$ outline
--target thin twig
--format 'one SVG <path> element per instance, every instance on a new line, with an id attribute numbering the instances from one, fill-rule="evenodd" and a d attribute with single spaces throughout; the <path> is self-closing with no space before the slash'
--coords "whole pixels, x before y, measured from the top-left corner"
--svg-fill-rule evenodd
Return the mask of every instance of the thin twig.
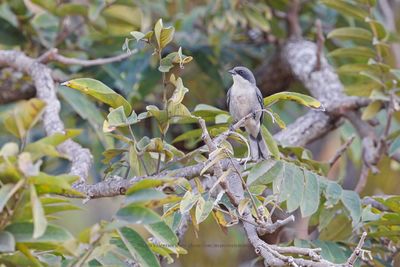
<path id="1" fill-rule="evenodd" d="M 353 252 L 349 258 L 347 262 L 348 265 L 353 266 L 355 262 L 362 252 L 362 248 L 364 245 L 364 244 L 367 234 L 368 233 L 364 232 L 363 233 L 356 248 L 355 248 Z"/>
<path id="2" fill-rule="evenodd" d="M 130 51 L 131 52 L 121 54 L 116 56 L 105 58 L 101 58 L 89 60 L 73 58 L 66 57 L 58 53 L 58 49 L 54 48 L 41 55 L 37 60 L 38 62 L 42 63 L 46 63 L 50 61 L 54 61 L 67 65 L 80 65 L 85 67 L 101 65 L 117 62 L 124 60 L 130 57 L 138 51 L 137 49 Z"/>
<path id="3" fill-rule="evenodd" d="M 301 4 L 300 0 L 292 0 L 288 10 L 286 18 L 288 31 L 289 35 L 289 38 L 293 39 L 297 39 L 301 37 L 302 31 L 300 26 L 299 17 L 299 13 L 301 8 Z"/>
<path id="4" fill-rule="evenodd" d="M 325 39 L 323 34 L 322 25 L 320 19 L 317 19 L 315 23 L 316 30 L 316 34 L 317 52 L 317 60 L 315 68 L 315 71 L 319 71 L 321 68 L 321 61 Z"/>
<path id="5" fill-rule="evenodd" d="M 354 141 L 355 137 L 354 133 L 336 152 L 334 156 L 328 161 L 330 166 L 332 167 L 343 154 L 352 143 Z"/>

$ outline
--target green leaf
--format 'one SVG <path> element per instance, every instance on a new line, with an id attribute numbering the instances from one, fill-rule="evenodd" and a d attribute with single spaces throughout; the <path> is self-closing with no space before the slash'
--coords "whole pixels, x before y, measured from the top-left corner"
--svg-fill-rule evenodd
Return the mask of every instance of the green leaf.
<path id="1" fill-rule="evenodd" d="M 175 246 L 178 244 L 179 240 L 175 233 L 171 229 L 164 221 L 159 221 L 161 222 L 145 225 L 145 228 L 155 237 L 164 244 L 169 244 L 167 245 Z"/>
<path id="2" fill-rule="evenodd" d="M 159 110 L 159 108 L 153 105 L 150 105 L 146 107 L 146 109 L 150 114 L 152 116 L 157 120 L 159 128 L 161 133 L 166 133 L 169 127 L 169 123 L 167 111 L 163 110 Z"/>
<path id="3" fill-rule="evenodd" d="M 137 31 L 133 31 L 129 33 L 136 39 L 137 43 L 138 42 L 144 38 L 145 36 L 145 34 L 141 32 Z"/>
<path id="4" fill-rule="evenodd" d="M 87 16 L 87 13 L 88 9 L 86 5 L 82 4 L 70 3 L 65 3 L 67 4 L 58 5 L 56 9 L 55 10 L 55 14 L 61 17 L 70 16 L 74 15 Z"/>
<path id="5" fill-rule="evenodd" d="M 321 103 L 316 99 L 310 96 L 298 93 L 292 92 L 280 92 L 264 98 L 264 104 L 266 107 L 270 106 L 276 102 L 282 100 L 289 100 L 297 102 L 305 106 L 318 109 L 321 108 Z"/>
<path id="6" fill-rule="evenodd" d="M 199 197 L 199 198 L 196 205 L 195 215 L 196 219 L 196 223 L 199 224 L 205 220 L 209 215 L 213 209 L 214 205 L 212 200 L 207 200 L 206 202 L 203 197 Z"/>
<path id="7" fill-rule="evenodd" d="M 43 208 L 39 198 L 38 198 L 35 187 L 32 183 L 30 186 L 30 194 L 32 210 L 34 227 L 33 236 L 34 240 L 40 237 L 45 233 L 47 226 L 47 222 Z"/>
<path id="8" fill-rule="evenodd" d="M 19 25 L 12 25 L 15 23 L 11 23 L 13 19 L 7 21 L 4 17 L 0 17 L 0 43 L 7 46 L 17 46 L 21 45 L 25 42 L 25 38 L 18 26 Z M 3 2 L 3 6 L 9 7 L 8 3 Z"/>
<path id="9" fill-rule="evenodd" d="M 269 151 L 275 158 L 275 159 L 279 160 L 280 158 L 280 154 L 278 146 L 276 142 L 271 134 L 263 124 L 261 129 L 263 136 Z"/>
<path id="10" fill-rule="evenodd" d="M 371 32 L 365 29 L 357 27 L 344 27 L 342 28 L 338 28 L 333 30 L 328 34 L 327 38 L 334 38 L 348 40 L 348 39 L 353 40 L 361 40 L 373 42 L 372 41 L 373 36 Z"/>
<path id="11" fill-rule="evenodd" d="M 24 183 L 24 180 L 22 179 L 15 184 L 7 184 L 3 185 L 0 189 L 0 213 L 2 213 L 4 208 L 8 201 L 18 190 Z"/>
<path id="12" fill-rule="evenodd" d="M 158 222 L 161 220 L 160 216 L 152 210 L 137 204 L 133 203 L 126 206 L 118 210 L 116 214 L 117 219 L 128 222 L 134 224 L 150 224 Z"/>
<path id="13" fill-rule="evenodd" d="M 123 107 L 124 111 L 127 116 L 131 114 L 132 108 L 128 101 L 122 96 L 118 94 L 111 89 L 103 83 L 97 80 L 89 78 L 78 78 L 80 79 L 75 79 L 65 82 L 60 85 L 62 85 L 75 89 L 88 95 L 93 97 L 98 100 L 116 109 L 121 106 Z"/>
<path id="14" fill-rule="evenodd" d="M 195 139 L 200 138 L 202 133 L 202 129 L 193 129 L 195 130 L 190 130 L 183 133 L 175 138 L 172 142 L 173 143 L 174 143 L 190 139 Z M 221 129 L 221 126 L 219 125 L 215 125 L 211 126 L 208 126 L 207 128 L 210 132 L 215 129 Z"/>
<path id="15" fill-rule="evenodd" d="M 73 236 L 65 229 L 59 226 L 48 224 L 45 232 L 42 236 L 37 239 L 33 238 L 34 224 L 29 222 L 17 222 L 19 223 L 14 223 L 7 226 L 5 230 L 12 233 L 17 243 L 45 243 L 60 244 L 72 240 Z"/>
<path id="16" fill-rule="evenodd" d="M 271 110 L 268 111 L 272 114 L 273 118 L 278 125 L 281 129 L 285 129 L 286 128 L 286 124 L 285 123 L 278 114 L 274 112 Z"/>
<path id="17" fill-rule="evenodd" d="M 106 137 L 101 129 L 102 129 L 104 118 L 99 108 L 90 100 L 88 96 L 82 95 L 79 91 L 71 90 L 68 88 L 63 86 L 59 86 L 57 91 L 61 94 L 62 97 L 72 108 L 81 118 L 88 121 L 93 130 L 101 141 L 105 148 L 112 147 L 113 141 L 111 138 Z"/>
<path id="18" fill-rule="evenodd" d="M 325 190 L 325 194 L 327 201 L 326 200 L 326 205 L 329 207 L 337 204 L 340 199 L 342 195 L 342 188 L 337 183 L 329 181 L 327 186 Z"/>
<path id="19" fill-rule="evenodd" d="M 102 154 L 104 158 L 101 163 L 108 164 L 116 157 L 126 152 L 129 152 L 125 149 L 106 149 Z"/>
<path id="20" fill-rule="evenodd" d="M 124 110 L 125 109 L 121 106 L 115 109 L 111 109 L 110 113 L 107 115 L 108 125 L 111 127 L 116 127 L 127 126 L 138 122 L 137 116 L 135 112 L 132 110 L 131 116 L 127 117 L 126 116 Z"/>
<path id="21" fill-rule="evenodd" d="M 350 227 L 351 222 L 350 219 L 347 214 L 343 213 L 339 213 L 334 216 L 327 226 L 323 229 L 322 230 L 319 237 L 322 240 L 327 240 L 339 242 L 342 241 L 346 241 L 350 238 L 352 231 L 352 227 Z"/>
<path id="22" fill-rule="evenodd" d="M 178 51 L 179 52 L 173 52 L 161 59 L 159 68 L 158 68 L 160 72 L 169 72 L 170 69 L 173 68 L 174 64 L 179 64 L 180 67 L 183 68 L 183 65 L 188 63 L 194 59 L 190 56 L 187 56 L 183 54 L 182 53 L 182 48 L 180 47 Z"/>
<path id="23" fill-rule="evenodd" d="M 137 260 L 140 266 L 147 267 L 156 267 L 160 265 L 157 259 L 141 236 L 137 232 L 132 229 L 127 227 L 124 227 L 118 230 L 117 230 L 120 237 L 126 247 L 133 258 Z"/>
<path id="24" fill-rule="evenodd" d="M 380 22 L 376 20 L 370 18 L 366 18 L 365 22 L 369 23 L 371 29 L 375 37 L 379 40 L 385 40 L 387 39 L 389 35 L 384 25 Z"/>
<path id="25" fill-rule="evenodd" d="M 370 7 L 374 7 L 376 5 L 376 1 L 378 0 L 354 0 L 357 2 L 362 4 L 367 5 Z"/>
<path id="26" fill-rule="evenodd" d="M 400 80 L 400 69 L 391 69 L 390 72 L 394 75 L 395 75 L 398 80 Z"/>
<path id="27" fill-rule="evenodd" d="M 381 217 L 381 215 L 373 212 L 372 211 L 371 205 L 369 205 L 364 208 L 363 207 L 361 218 L 362 218 L 362 222 L 371 222 L 379 220 Z M 399 222 L 400 224 L 400 221 Z"/>
<path id="28" fill-rule="evenodd" d="M 1 233 L 0 231 L 0 253 L 5 253 L 14 252 L 16 243 L 14 237 L 10 232 L 6 231 L 2 231 Z"/>
<path id="29" fill-rule="evenodd" d="M 1 156 L 5 158 L 13 156 L 17 156 L 19 152 L 19 148 L 17 143 L 13 142 L 8 142 L 3 145 L 0 150 L 0 156 Z"/>
<path id="30" fill-rule="evenodd" d="M 292 176 L 292 179 L 288 179 L 288 182 L 290 182 L 290 189 L 288 188 L 281 193 L 283 194 L 287 194 L 286 199 L 287 197 L 287 210 L 288 212 L 292 212 L 296 210 L 300 205 L 302 201 L 303 197 L 304 179 L 304 174 L 302 170 L 298 167 L 294 165 L 290 164 L 287 168 L 286 175 L 291 176 Z M 284 183 L 284 186 L 288 187 L 288 183 Z M 283 178 L 286 180 L 287 178 L 288 177 Z"/>
<path id="31" fill-rule="evenodd" d="M 58 157 L 62 156 L 56 149 L 55 147 L 67 140 L 76 136 L 80 134 L 82 130 L 65 130 L 65 134 L 61 133 L 56 133 L 50 136 L 45 137 L 35 142 L 27 144 L 24 150 L 25 152 L 29 152 L 31 155 L 32 161 L 35 161 L 40 158 L 44 156 L 49 156 Z"/>
<path id="32" fill-rule="evenodd" d="M 329 7 L 334 9 L 338 11 L 341 14 L 349 16 L 359 20 L 364 21 L 369 15 L 369 13 L 365 10 L 354 4 L 348 2 L 344 0 L 321 0 L 321 2 Z"/>
<path id="33" fill-rule="evenodd" d="M 338 57 L 345 58 L 343 57 L 358 58 L 373 58 L 376 56 L 375 51 L 369 48 L 359 46 L 357 47 L 339 48 L 329 53 L 329 56 L 334 57 Z"/>
<path id="34" fill-rule="evenodd" d="M 361 202 L 359 196 L 356 192 L 349 190 L 343 190 L 341 198 L 341 200 L 344 205 L 350 213 L 353 222 L 353 226 L 357 224 L 360 220 L 362 211 L 361 208 Z"/>
<path id="35" fill-rule="evenodd" d="M 243 11 L 244 14 L 249 21 L 249 22 L 254 28 L 258 28 L 265 32 L 269 32 L 271 29 L 271 27 L 266 17 L 263 13 L 258 10 L 256 10 L 248 8 L 244 8 Z"/>
<path id="36" fill-rule="evenodd" d="M 304 175 L 301 169 L 295 165 L 290 163 L 284 163 L 282 169 L 282 170 L 277 177 L 276 176 L 273 182 L 273 192 L 278 195 L 279 202 L 287 201 L 288 209 L 293 210 L 297 209 L 301 202 L 303 197 L 304 179 Z"/>
<path id="37" fill-rule="evenodd" d="M 247 179 L 247 183 L 249 186 L 262 185 L 266 185 L 273 181 L 274 179 L 282 174 L 283 167 L 283 163 L 280 161 L 265 160 L 259 162 L 255 165 L 251 169 Z"/>
<path id="38" fill-rule="evenodd" d="M 4 124 L 6 129 L 14 135 L 20 138 L 24 138 L 29 130 L 34 126 L 39 119 L 45 107 L 45 103 L 41 99 L 33 98 L 27 101 L 22 101 L 17 104 L 6 116 L 4 120 Z"/>
<path id="39" fill-rule="evenodd" d="M 180 203 L 180 212 L 183 214 L 189 211 L 196 203 L 199 198 L 199 195 L 193 195 L 190 191 L 186 191 L 186 192 L 182 199 Z"/>
<path id="40" fill-rule="evenodd" d="M 173 179 L 145 179 L 138 182 L 133 185 L 127 190 L 126 195 L 129 195 L 141 190 L 149 188 L 152 188 L 160 186 L 167 182 L 169 182 Z"/>
<path id="41" fill-rule="evenodd" d="M 32 0 L 33 3 L 49 11 L 54 12 L 55 12 L 57 8 L 57 4 L 50 0 Z"/>
<path id="42" fill-rule="evenodd" d="M 303 217 L 311 216 L 313 214 L 318 210 L 320 200 L 320 196 L 319 185 L 318 180 L 315 174 L 309 171 L 305 170 L 304 172 L 305 180 L 305 184 L 304 189 L 303 198 L 300 205 L 300 209 Z"/>
<path id="43" fill-rule="evenodd" d="M 126 196 L 125 201 L 125 203 L 144 202 L 146 202 L 154 200 L 159 200 L 164 198 L 168 196 L 161 191 L 153 188 L 146 188 L 148 189 L 143 189 L 135 192 Z"/>
<path id="44" fill-rule="evenodd" d="M 140 175 L 140 163 L 137 150 L 136 149 L 135 143 L 131 142 L 129 145 L 129 165 L 134 175 Z"/>
<path id="45" fill-rule="evenodd" d="M 382 101 L 373 101 L 363 110 L 362 115 L 362 120 L 369 120 L 375 118 L 377 113 L 379 112 L 382 106 Z"/>
<path id="46" fill-rule="evenodd" d="M 381 87 L 381 85 L 375 82 L 370 82 L 366 83 L 365 82 L 361 83 L 357 83 L 345 86 L 345 92 L 350 95 L 360 96 L 369 97 L 372 91 L 382 88 Z"/>
<path id="47" fill-rule="evenodd" d="M 389 150 L 389 156 L 392 156 L 397 153 L 400 152 L 400 137 L 397 137 L 391 144 Z"/>
<path id="48" fill-rule="evenodd" d="M 346 254 L 341 246 L 334 242 L 326 241 L 314 240 L 313 243 L 315 247 L 318 247 L 322 249 L 321 254 L 324 260 L 325 259 L 338 264 L 345 262 L 348 258 L 350 256 Z"/>
<path id="49" fill-rule="evenodd" d="M 72 183 L 80 178 L 78 176 L 70 175 L 62 175 L 52 176 L 42 172 L 38 174 L 40 175 L 32 176 L 28 177 L 28 182 L 33 183 L 36 187 L 38 194 L 50 193 L 57 194 L 66 194 L 76 196 L 83 196 L 82 193 L 75 190 L 71 187 Z"/>
<path id="50" fill-rule="evenodd" d="M 172 41 L 174 35 L 175 29 L 174 27 L 165 27 L 164 28 L 162 19 L 159 19 L 154 28 L 154 32 L 159 49 L 162 49 Z"/>
<path id="51" fill-rule="evenodd" d="M 354 74 L 358 75 L 361 71 L 365 71 L 369 69 L 371 67 L 367 64 L 347 64 L 339 67 L 336 71 L 340 74 Z"/>
<path id="52" fill-rule="evenodd" d="M 173 75 L 171 78 L 171 82 L 175 85 L 175 89 L 173 94 L 167 103 L 167 107 L 168 117 L 191 117 L 191 113 L 189 111 L 181 102 L 182 102 L 185 95 L 189 90 L 183 85 L 183 81 L 180 77 L 177 79 L 175 81 Z"/>

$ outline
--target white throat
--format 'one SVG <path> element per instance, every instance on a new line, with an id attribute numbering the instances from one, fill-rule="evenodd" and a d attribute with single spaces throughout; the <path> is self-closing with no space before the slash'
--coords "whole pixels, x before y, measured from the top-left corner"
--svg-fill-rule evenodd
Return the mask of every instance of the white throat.
<path id="1" fill-rule="evenodd" d="M 237 75 L 233 75 L 233 86 L 231 86 L 237 90 L 241 90 L 248 91 L 249 86 L 250 87 L 253 87 L 251 83 L 247 80 L 242 77 L 243 76 Z"/>

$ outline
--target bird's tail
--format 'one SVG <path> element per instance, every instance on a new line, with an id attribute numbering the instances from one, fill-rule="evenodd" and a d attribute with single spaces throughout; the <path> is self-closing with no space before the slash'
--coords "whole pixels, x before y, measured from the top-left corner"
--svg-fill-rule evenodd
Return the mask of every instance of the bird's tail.
<path id="1" fill-rule="evenodd" d="M 250 144 L 250 150 L 251 156 L 253 160 L 258 160 L 262 158 L 263 159 L 267 159 L 269 155 L 269 151 L 266 145 L 266 143 L 261 133 L 261 129 L 256 138 L 252 137 L 254 136 L 249 135 L 250 139 L 249 146 Z"/>

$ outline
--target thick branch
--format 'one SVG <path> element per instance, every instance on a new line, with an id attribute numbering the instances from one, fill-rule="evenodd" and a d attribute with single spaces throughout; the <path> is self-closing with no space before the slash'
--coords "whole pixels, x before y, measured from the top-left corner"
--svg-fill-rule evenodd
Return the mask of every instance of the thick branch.
<path id="1" fill-rule="evenodd" d="M 9 66 L 30 75 L 36 88 L 37 97 L 44 101 L 46 105 L 43 116 L 43 123 L 47 135 L 51 135 L 55 133 L 64 133 L 64 125 L 59 116 L 60 108 L 60 103 L 56 95 L 55 85 L 51 76 L 51 70 L 46 66 L 27 56 L 23 53 L 18 51 L 0 51 L 0 66 Z M 91 152 L 72 140 L 68 140 L 58 146 L 58 150 L 68 156 L 71 162 L 71 167 L 70 174 L 80 176 L 80 182 L 84 182 L 88 176 L 92 161 Z"/>

